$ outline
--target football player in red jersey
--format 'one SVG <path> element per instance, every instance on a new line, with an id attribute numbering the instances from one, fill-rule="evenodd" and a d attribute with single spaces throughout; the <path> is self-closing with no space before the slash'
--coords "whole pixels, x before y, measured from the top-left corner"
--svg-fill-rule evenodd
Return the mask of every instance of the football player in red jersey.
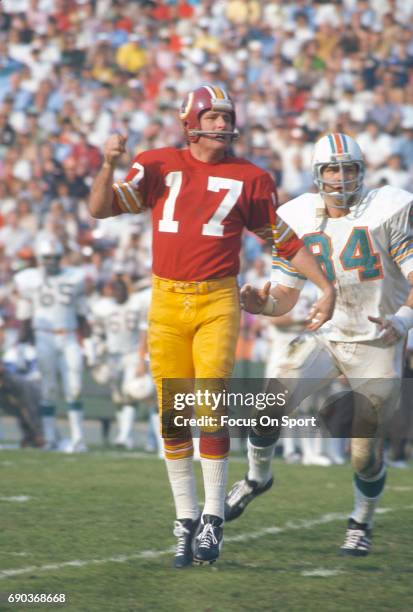
<path id="1" fill-rule="evenodd" d="M 222 88 L 205 84 L 191 92 L 184 99 L 180 114 L 188 146 L 182 149 L 162 148 L 141 153 L 136 156 L 123 183 L 113 183 L 113 171 L 117 161 L 125 150 L 125 138 L 117 134 L 110 136 L 104 147 L 104 163 L 92 186 L 89 208 L 93 217 L 103 218 L 124 213 L 138 213 L 151 208 L 153 229 L 153 294 L 149 320 L 149 341 L 152 373 L 157 386 L 162 422 L 166 464 L 176 508 L 175 534 L 178 538 L 175 567 L 183 567 L 191 563 L 208 565 L 217 559 L 223 535 L 224 502 L 229 446 L 228 430 L 220 425 L 224 407 L 220 406 L 213 411 L 206 401 L 195 406 L 195 416 L 214 416 L 215 423 L 200 427 L 200 451 L 205 493 L 205 505 L 200 518 L 192 463 L 193 449 L 190 428 L 169 426 L 174 407 L 174 395 L 167 384 L 170 379 L 196 379 L 187 390 L 205 389 L 205 378 L 209 390 L 223 389 L 223 380 L 231 376 L 239 328 L 240 308 L 236 276 L 238 272 L 242 231 L 246 228 L 271 241 L 278 252 L 321 289 L 322 295 L 314 307 L 309 329 L 317 329 L 331 317 L 335 300 L 334 290 L 321 271 L 313 257 L 294 233 L 276 214 L 277 197 L 275 184 L 269 174 L 248 161 L 233 156 L 229 151 L 232 140 L 237 136 L 235 110 L 232 100 Z M 282 315 L 296 303 L 299 292 L 281 284 L 271 290 L 269 282 L 259 294 L 264 314 Z"/>

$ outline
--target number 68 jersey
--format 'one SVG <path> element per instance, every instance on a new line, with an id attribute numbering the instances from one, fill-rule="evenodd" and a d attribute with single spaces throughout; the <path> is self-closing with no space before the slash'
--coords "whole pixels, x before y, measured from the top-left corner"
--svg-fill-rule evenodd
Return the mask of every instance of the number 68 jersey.
<path id="1" fill-rule="evenodd" d="M 88 310 L 85 293 L 84 273 L 79 269 L 67 267 L 62 269 L 57 275 L 47 275 L 42 268 L 29 268 L 15 274 L 14 281 L 19 297 L 17 315 L 19 319 L 31 318 L 34 331 L 55 331 L 75 332 L 78 327 L 77 315 L 87 316 Z"/>
<path id="2" fill-rule="evenodd" d="M 315 256 L 329 279 L 334 283 L 337 291 L 337 299 L 333 318 L 322 327 L 319 333 L 331 341 L 352 342 L 371 341 L 377 339 L 379 334 L 378 326 L 368 320 L 369 315 L 378 317 L 395 313 L 404 302 L 410 289 L 406 278 L 413 269 L 413 195 L 401 189 L 385 186 L 364 193 L 359 202 L 351 208 L 346 216 L 335 218 L 327 217 L 322 199 L 319 194 L 306 193 L 278 208 L 278 214 L 293 229 Z M 289 263 L 274 251 L 273 256 L 272 281 L 292 287 L 301 288 L 305 281 Z"/>
<path id="3" fill-rule="evenodd" d="M 142 331 L 147 329 L 147 319 L 151 296 L 151 289 L 145 289 L 137 293 L 130 295 L 126 302 L 121 304 L 116 302 L 113 298 L 104 297 L 98 300 L 92 307 L 92 322 L 94 335 L 104 337 L 107 351 L 110 354 L 125 354 L 137 351 L 140 336 Z"/>

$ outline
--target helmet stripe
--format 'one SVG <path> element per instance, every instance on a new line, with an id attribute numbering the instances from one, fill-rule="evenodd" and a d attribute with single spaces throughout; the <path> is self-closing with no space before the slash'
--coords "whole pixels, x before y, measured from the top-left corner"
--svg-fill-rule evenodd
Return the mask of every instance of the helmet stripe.
<path id="1" fill-rule="evenodd" d="M 335 151 L 339 154 L 343 153 L 343 146 L 341 138 L 341 134 L 340 134 L 334 133 L 336 134 L 333 134 L 334 139 L 336 148 L 337 150 Z"/>
<path id="2" fill-rule="evenodd" d="M 204 87 L 208 92 L 211 98 L 212 99 L 216 98 L 216 95 L 213 87 L 211 86 L 205 85 Z"/>
<path id="3" fill-rule="evenodd" d="M 332 153 L 335 153 L 335 149 L 334 142 L 333 138 L 331 134 L 329 134 L 327 135 L 329 142 L 329 143 L 331 147 Z"/>
<path id="4" fill-rule="evenodd" d="M 347 153 L 348 153 L 348 144 L 347 139 L 345 134 L 341 134 L 341 138 L 344 148 L 344 152 Z"/>
<path id="5" fill-rule="evenodd" d="M 224 92 L 221 88 L 217 87 L 214 86 L 213 89 L 215 93 L 215 97 L 218 99 L 225 99 L 226 97 L 225 93 Z"/>

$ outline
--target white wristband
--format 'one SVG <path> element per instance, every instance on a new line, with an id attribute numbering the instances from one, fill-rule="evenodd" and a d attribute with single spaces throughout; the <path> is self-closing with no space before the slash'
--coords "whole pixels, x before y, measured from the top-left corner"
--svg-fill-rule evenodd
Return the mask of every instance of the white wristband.
<path id="1" fill-rule="evenodd" d="M 400 336 L 406 335 L 413 326 L 413 309 L 408 306 L 404 305 L 399 308 L 399 309 L 394 315 L 390 315 L 386 317 L 391 323 L 394 328 Z"/>
<path id="2" fill-rule="evenodd" d="M 269 294 L 261 312 L 261 314 L 268 316 L 277 316 L 276 309 L 278 301 L 277 299 L 273 298 L 274 297 L 270 295 Z"/>

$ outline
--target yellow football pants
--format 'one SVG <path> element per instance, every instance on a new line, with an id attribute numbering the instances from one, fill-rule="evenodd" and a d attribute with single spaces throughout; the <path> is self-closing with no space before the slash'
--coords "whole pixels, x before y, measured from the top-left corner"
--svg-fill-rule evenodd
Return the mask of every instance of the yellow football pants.
<path id="1" fill-rule="evenodd" d="M 151 309 L 149 315 L 149 346 L 152 374 L 157 388 L 161 421 L 165 424 L 164 413 L 174 410 L 174 394 L 162 386 L 163 379 L 190 379 L 185 383 L 179 383 L 179 391 L 190 392 L 206 388 L 210 391 L 223 390 L 223 379 L 231 377 L 234 364 L 236 343 L 238 338 L 240 318 L 239 293 L 235 277 L 197 282 L 173 281 L 154 277 Z M 201 427 L 202 431 L 213 432 L 220 428 L 219 416 L 225 412 L 225 407 L 220 406 L 212 413 L 217 420 L 218 426 Z M 195 416 L 211 415 L 211 406 L 198 403 L 194 406 Z M 162 433 L 164 437 L 170 437 L 170 432 L 165 431 L 164 424 Z M 194 379 L 209 379 L 208 381 L 196 380 L 194 385 Z"/>

